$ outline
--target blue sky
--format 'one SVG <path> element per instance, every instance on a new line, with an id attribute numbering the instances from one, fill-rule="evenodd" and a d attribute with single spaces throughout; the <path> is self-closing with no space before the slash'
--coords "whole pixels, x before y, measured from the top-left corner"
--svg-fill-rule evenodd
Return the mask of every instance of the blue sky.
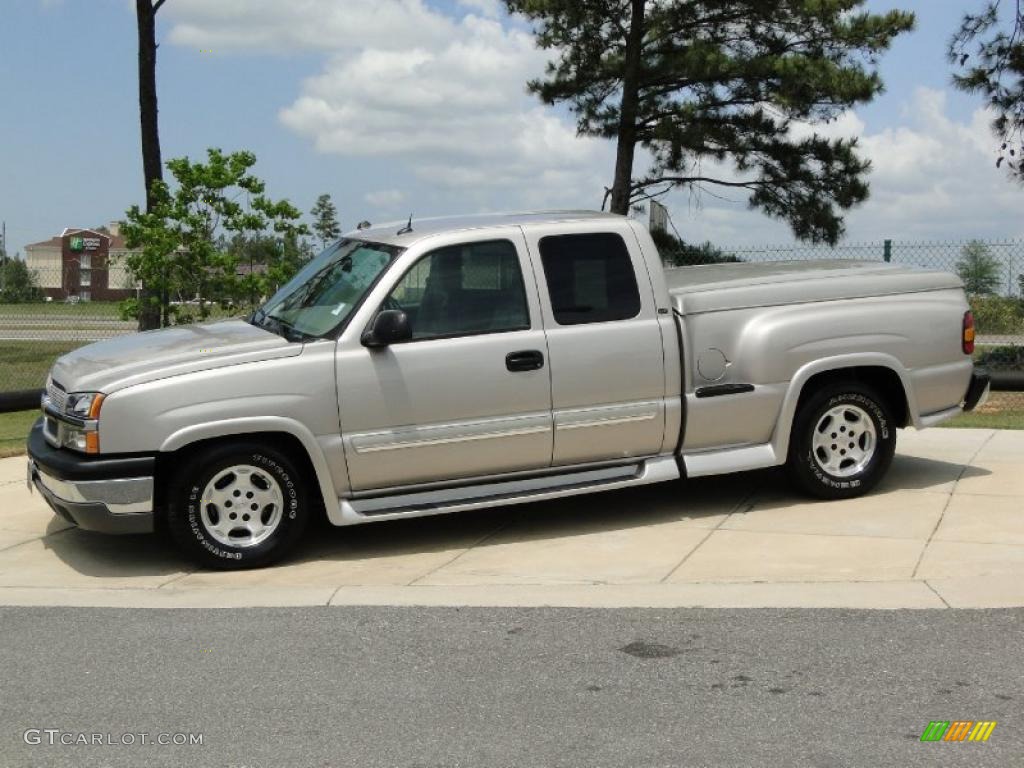
<path id="1" fill-rule="evenodd" d="M 544 108 L 523 92 L 522 84 L 544 61 L 517 25 L 496 13 L 494 0 L 454 0 L 434 3 L 415 0 L 168 0 L 158 17 L 160 124 L 164 157 L 201 156 L 207 146 L 254 151 L 270 192 L 308 210 L 319 193 L 330 192 L 347 228 L 359 220 L 530 207 L 595 207 L 613 166 L 610 143 L 574 137 L 564 114 Z M 5 0 L 0 79 L 4 118 L 0 123 L 0 217 L 6 221 L 11 253 L 69 226 L 92 226 L 116 219 L 142 196 L 138 133 L 134 4 L 126 0 Z M 1024 236 L 1019 212 L 1024 195 L 994 169 L 995 154 L 976 100 L 951 90 L 944 46 L 966 4 L 923 0 L 868 0 L 870 9 L 905 8 L 918 12 L 918 31 L 899 40 L 881 65 L 888 92 L 832 129 L 859 135 L 875 165 L 872 201 L 848 217 L 850 239 L 955 239 Z M 686 238 L 738 245 L 791 240 L 786 226 L 746 209 L 745 203 L 677 192 L 668 200 L 675 222 Z"/>

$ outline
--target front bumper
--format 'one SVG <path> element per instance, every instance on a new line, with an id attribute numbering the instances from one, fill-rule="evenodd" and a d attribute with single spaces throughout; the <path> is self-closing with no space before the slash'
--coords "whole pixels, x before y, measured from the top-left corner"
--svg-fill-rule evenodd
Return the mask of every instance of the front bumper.
<path id="1" fill-rule="evenodd" d="M 969 412 L 985 404 L 989 396 L 991 388 L 991 380 L 988 371 L 984 369 L 976 369 L 972 374 L 970 385 L 965 396 L 963 411 Z"/>
<path id="2" fill-rule="evenodd" d="M 28 486 L 39 491 L 48 504 L 60 517 L 85 530 L 116 534 L 145 533 L 154 531 L 153 499 L 155 458 L 151 456 L 123 456 L 117 457 L 87 456 L 65 449 L 55 449 L 44 439 L 41 418 L 33 427 L 28 440 Z"/>

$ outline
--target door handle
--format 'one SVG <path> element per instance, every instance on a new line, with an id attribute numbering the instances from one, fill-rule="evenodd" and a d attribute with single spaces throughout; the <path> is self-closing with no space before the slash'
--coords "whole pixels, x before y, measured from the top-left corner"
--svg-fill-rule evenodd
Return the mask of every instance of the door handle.
<path id="1" fill-rule="evenodd" d="M 507 354 L 505 360 L 507 369 L 512 372 L 531 371 L 541 369 L 544 364 L 544 355 L 538 350 L 524 350 Z"/>

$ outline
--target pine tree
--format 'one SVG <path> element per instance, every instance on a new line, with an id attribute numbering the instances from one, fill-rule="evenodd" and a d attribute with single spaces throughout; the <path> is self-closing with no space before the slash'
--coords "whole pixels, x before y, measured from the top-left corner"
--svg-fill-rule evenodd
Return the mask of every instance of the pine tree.
<path id="1" fill-rule="evenodd" d="M 895 37 L 913 28 L 914 15 L 897 10 L 875 15 L 861 10 L 862 0 L 506 0 L 509 9 L 534 21 L 539 45 L 557 52 L 544 77 L 528 85 L 546 104 L 567 103 L 576 117 L 579 133 L 617 140 L 614 181 L 605 198 L 613 212 L 625 214 L 635 204 L 673 188 L 713 186 L 747 190 L 751 207 L 787 221 L 798 238 L 835 243 L 843 233 L 842 212 L 868 198 L 867 161 L 858 156 L 856 139 L 828 139 L 796 125 L 828 122 L 853 106 L 869 102 L 883 89 L 876 62 Z M 654 163 L 638 179 L 633 176 L 637 144 L 650 151 Z"/>
<path id="2" fill-rule="evenodd" d="M 949 58 L 957 70 L 953 77 L 954 85 L 965 92 L 980 94 L 993 115 L 992 129 L 1001 145 L 996 167 L 1004 166 L 1013 177 L 1024 183 L 1024 0 L 986 0 L 979 13 L 965 15 L 949 46 Z"/>
<path id="3" fill-rule="evenodd" d="M 329 194 L 321 194 L 317 199 L 311 211 L 314 221 L 312 228 L 321 241 L 321 245 L 325 248 L 330 243 L 338 238 L 341 233 L 341 228 L 337 218 L 337 210 Z"/>

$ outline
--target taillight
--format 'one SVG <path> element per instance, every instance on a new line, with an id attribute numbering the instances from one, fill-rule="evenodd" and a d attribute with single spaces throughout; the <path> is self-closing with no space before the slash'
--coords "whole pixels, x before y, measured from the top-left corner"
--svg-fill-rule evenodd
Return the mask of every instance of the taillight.
<path id="1" fill-rule="evenodd" d="M 962 328 L 962 349 L 965 354 L 970 355 L 974 353 L 975 345 L 975 330 L 973 314 L 970 310 L 964 314 Z"/>

